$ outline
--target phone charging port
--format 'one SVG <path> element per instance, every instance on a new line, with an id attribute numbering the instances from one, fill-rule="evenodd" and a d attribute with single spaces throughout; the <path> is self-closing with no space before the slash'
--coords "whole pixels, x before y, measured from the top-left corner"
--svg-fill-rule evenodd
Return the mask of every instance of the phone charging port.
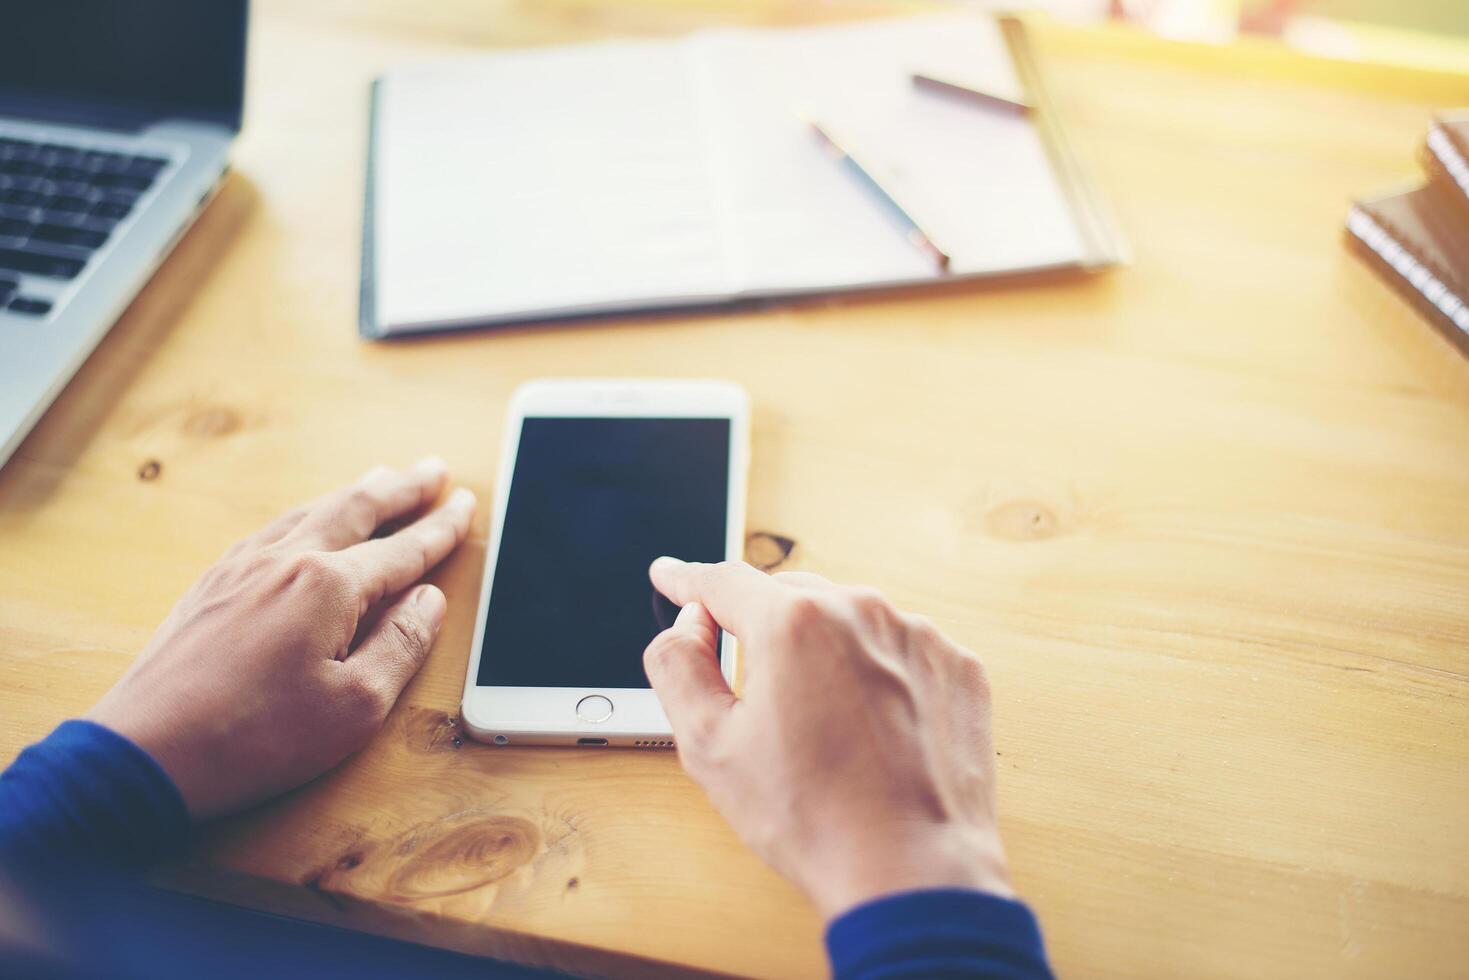
<path id="1" fill-rule="evenodd" d="M 604 737 L 584 737 L 578 739 L 577 744 L 585 746 L 604 746 L 608 745 L 608 739 Z"/>

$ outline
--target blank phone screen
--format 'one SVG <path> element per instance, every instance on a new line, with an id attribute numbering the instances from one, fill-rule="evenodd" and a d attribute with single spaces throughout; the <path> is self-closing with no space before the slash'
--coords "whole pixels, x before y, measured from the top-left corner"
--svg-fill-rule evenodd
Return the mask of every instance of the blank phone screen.
<path id="1" fill-rule="evenodd" d="M 731 423 L 728 418 L 525 418 L 523 423 L 494 573 L 476 684 L 483 686 L 648 688 L 641 653 L 676 610 L 652 588 L 646 571 L 654 557 L 669 555 L 692 561 L 717 562 L 725 557 Z"/>

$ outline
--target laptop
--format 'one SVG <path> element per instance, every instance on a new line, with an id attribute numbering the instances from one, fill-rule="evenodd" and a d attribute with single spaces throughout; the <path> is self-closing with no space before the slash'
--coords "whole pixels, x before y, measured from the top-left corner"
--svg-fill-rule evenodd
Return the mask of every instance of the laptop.
<path id="1" fill-rule="evenodd" d="M 227 169 L 229 149 L 242 120 L 248 0 L 7 0 L 0 15 L 0 466 L 8 458 L 216 192 Z"/>

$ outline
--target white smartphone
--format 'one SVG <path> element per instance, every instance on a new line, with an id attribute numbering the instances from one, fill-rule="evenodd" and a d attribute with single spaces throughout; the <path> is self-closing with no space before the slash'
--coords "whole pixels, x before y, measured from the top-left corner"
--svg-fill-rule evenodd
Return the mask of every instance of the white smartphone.
<path id="1" fill-rule="evenodd" d="M 749 435 L 749 398 L 738 385 L 715 381 L 629 380 L 543 380 L 518 387 L 510 405 L 478 615 L 461 707 L 463 726 L 473 737 L 499 745 L 535 744 L 672 748 L 672 730 L 642 666 L 642 652 L 678 611 L 650 585 L 647 567 L 660 554 L 703 563 L 739 558 L 742 552 Z M 732 680 L 736 641 L 722 632 L 719 641 L 721 669 Z"/>

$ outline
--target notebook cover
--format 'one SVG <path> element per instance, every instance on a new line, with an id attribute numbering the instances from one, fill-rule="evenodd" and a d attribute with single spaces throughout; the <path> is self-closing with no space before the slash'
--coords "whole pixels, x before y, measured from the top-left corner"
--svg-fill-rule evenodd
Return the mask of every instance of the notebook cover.
<path id="1" fill-rule="evenodd" d="M 1454 193 L 1434 183 L 1405 192 L 1356 203 L 1348 220 L 1348 241 L 1388 282 L 1438 328 L 1465 356 L 1469 356 L 1469 225 L 1450 196 Z"/>
<path id="2" fill-rule="evenodd" d="M 1469 222 L 1469 109 L 1441 114 L 1433 119 L 1426 139 L 1420 151 L 1420 160 L 1431 182 L 1445 192 L 1447 203 L 1458 210 L 1462 219 Z"/>

